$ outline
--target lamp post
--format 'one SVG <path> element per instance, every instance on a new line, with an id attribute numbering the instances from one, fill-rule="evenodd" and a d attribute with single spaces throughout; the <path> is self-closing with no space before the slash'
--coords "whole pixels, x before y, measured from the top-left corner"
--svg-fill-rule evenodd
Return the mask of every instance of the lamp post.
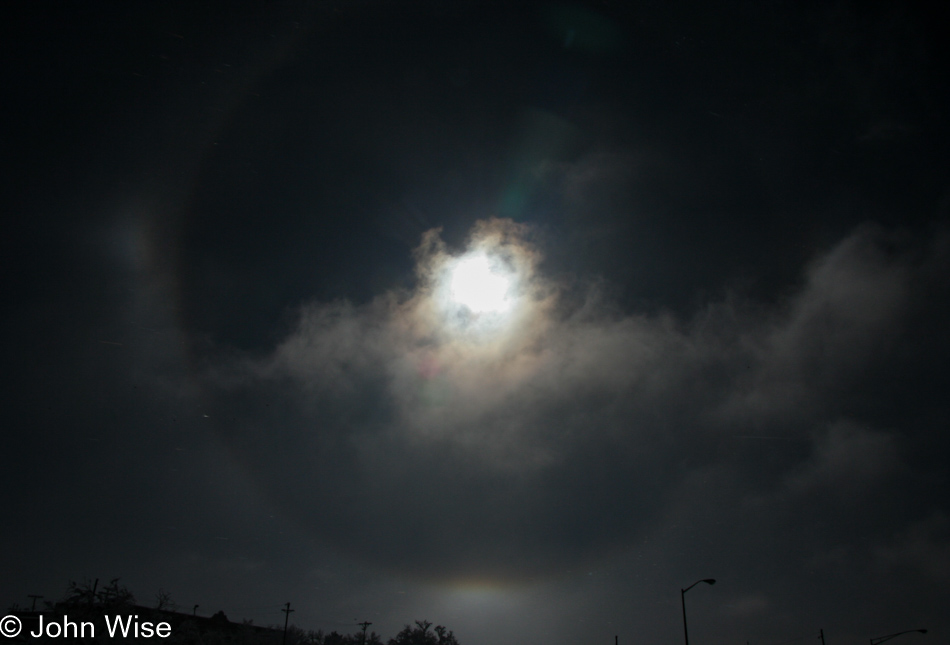
<path id="1" fill-rule="evenodd" d="M 715 584 L 716 580 L 714 579 L 703 579 L 695 582 L 687 588 L 681 590 L 681 599 L 683 615 L 684 629 L 685 645 L 688 645 L 688 635 L 686 614 L 685 605 L 685 593 L 701 582 L 704 582 L 710 585 Z"/>
<path id="2" fill-rule="evenodd" d="M 917 633 L 926 634 L 928 629 L 916 629 L 914 630 L 908 630 L 885 636 L 870 639 L 870 645 L 877 645 L 891 639 L 905 634 L 917 632 Z"/>

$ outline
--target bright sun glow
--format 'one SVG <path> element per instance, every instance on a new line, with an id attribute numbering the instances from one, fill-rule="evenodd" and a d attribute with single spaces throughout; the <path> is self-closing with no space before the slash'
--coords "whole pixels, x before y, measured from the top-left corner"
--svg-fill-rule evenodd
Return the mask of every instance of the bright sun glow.
<path id="1" fill-rule="evenodd" d="M 451 271 L 449 286 L 450 296 L 453 301 L 465 307 L 474 314 L 503 314 L 512 307 L 511 279 L 501 267 L 493 266 L 488 256 L 483 253 L 478 253 L 460 258 Z"/>

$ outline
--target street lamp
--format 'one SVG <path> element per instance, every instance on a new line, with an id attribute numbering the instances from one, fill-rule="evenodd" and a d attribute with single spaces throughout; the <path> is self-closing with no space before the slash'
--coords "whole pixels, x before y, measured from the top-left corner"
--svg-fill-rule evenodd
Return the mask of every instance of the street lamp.
<path id="1" fill-rule="evenodd" d="M 877 645 L 891 639 L 901 635 L 915 632 L 923 634 L 927 633 L 927 629 L 918 629 L 914 630 L 908 630 L 893 634 L 881 637 L 873 638 L 870 639 L 870 645 Z"/>
<path id="2" fill-rule="evenodd" d="M 685 593 L 701 582 L 704 582 L 710 585 L 715 584 L 716 580 L 714 579 L 703 579 L 695 582 L 687 588 L 681 590 L 681 599 L 683 615 L 684 629 L 685 645 L 688 645 L 688 635 L 686 614 L 685 605 Z"/>

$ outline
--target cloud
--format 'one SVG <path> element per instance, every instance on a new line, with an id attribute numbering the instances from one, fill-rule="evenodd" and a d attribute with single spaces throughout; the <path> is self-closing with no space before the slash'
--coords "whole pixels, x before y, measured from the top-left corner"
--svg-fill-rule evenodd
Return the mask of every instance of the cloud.
<path id="1" fill-rule="evenodd" d="M 763 613 L 769 606 L 769 601 L 765 596 L 759 595 L 746 595 L 735 599 L 733 602 L 724 605 L 725 612 L 731 615 L 741 617 L 747 617 L 751 615 Z"/>
<path id="2" fill-rule="evenodd" d="M 929 517 L 909 525 L 891 544 L 877 548 L 876 554 L 880 562 L 889 568 L 900 567 L 909 567 L 939 582 L 950 582 L 950 519 L 944 511 L 935 511 Z"/>
<path id="3" fill-rule="evenodd" d="M 864 422 L 859 404 L 846 415 L 831 402 L 856 397 L 869 370 L 879 373 L 910 309 L 916 268 L 906 255 L 887 251 L 888 233 L 862 228 L 811 265 L 801 289 L 771 308 L 733 299 L 712 303 L 686 320 L 667 314 L 622 313 L 593 288 L 570 307 L 559 296 L 565 287 L 538 273 L 540 251 L 531 244 L 531 229 L 506 220 L 489 220 L 474 227 L 467 248 L 494 252 L 520 277 L 520 299 L 514 316 L 484 328 L 477 316 L 446 305 L 440 283 L 457 252 L 446 247 L 435 230 L 426 234 L 416 254 L 418 286 L 411 292 L 383 294 L 369 304 L 315 303 L 302 309 L 296 329 L 265 358 L 217 366 L 206 390 L 224 435 L 267 491 L 316 538 L 386 568 L 436 578 L 523 578 L 549 573 L 628 545 L 653 521 L 693 474 L 709 467 L 743 474 L 753 463 L 736 451 L 722 449 L 744 435 L 771 434 L 814 442 L 812 450 L 787 450 L 767 479 L 799 492 L 833 489 L 858 494 L 899 464 L 895 438 Z"/>
<path id="4" fill-rule="evenodd" d="M 888 253 L 886 249 L 895 243 L 895 237 L 876 227 L 862 227 L 828 253 L 814 261 L 808 268 L 804 287 L 777 311 L 766 312 L 767 318 L 747 330 L 741 340 L 755 369 L 745 378 L 726 408 L 728 414 L 761 416 L 790 415 L 801 417 L 814 413 L 830 399 L 838 397 L 862 370 L 867 369 L 878 357 L 892 349 L 901 329 L 902 320 L 907 314 L 913 276 L 906 256 Z"/>
<path id="5" fill-rule="evenodd" d="M 860 426 L 849 420 L 842 420 L 832 424 L 823 432 L 816 434 L 812 458 L 797 470 L 789 474 L 786 484 L 793 493 L 830 492 L 849 499 L 852 494 L 868 488 L 880 478 L 898 467 L 899 459 L 894 435 Z"/>

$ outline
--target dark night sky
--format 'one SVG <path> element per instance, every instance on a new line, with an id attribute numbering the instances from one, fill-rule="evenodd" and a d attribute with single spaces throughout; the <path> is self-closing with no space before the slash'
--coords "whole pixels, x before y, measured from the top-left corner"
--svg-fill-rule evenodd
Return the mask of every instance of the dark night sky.
<path id="1" fill-rule="evenodd" d="M 29 593 L 58 599 L 69 580 L 120 578 L 147 605 L 161 587 L 184 608 L 277 624 L 288 599 L 299 627 L 350 632 L 364 619 L 386 637 L 417 618 L 449 626 L 464 645 L 682 642 L 679 590 L 704 577 L 719 580 L 686 595 L 693 643 L 816 643 L 819 629 L 836 645 L 921 627 L 929 645 L 950 642 L 950 385 L 945 367 L 950 356 L 950 145 L 946 16 L 919 2 L 341 2 L 21 3 L 4 7 L 0 137 L 5 223 L 0 242 L 5 420 L 0 472 L 4 493 L 0 602 L 25 604 Z M 514 276 L 505 314 L 480 313 L 451 299 L 455 260 L 480 249 Z"/>

